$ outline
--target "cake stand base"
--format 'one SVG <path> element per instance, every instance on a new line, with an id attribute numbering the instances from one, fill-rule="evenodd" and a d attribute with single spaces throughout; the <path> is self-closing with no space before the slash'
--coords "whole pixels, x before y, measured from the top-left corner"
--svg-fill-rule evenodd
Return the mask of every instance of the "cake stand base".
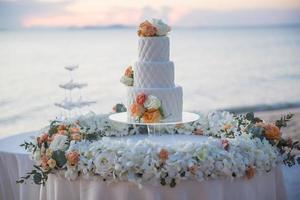
<path id="1" fill-rule="evenodd" d="M 127 112 L 122 112 L 120 113 L 115 113 L 110 115 L 109 118 L 111 121 L 124 124 L 133 125 L 143 125 L 147 126 L 147 130 L 149 135 L 154 135 L 155 133 L 159 133 L 162 127 L 162 126 L 171 125 L 182 124 L 191 123 L 198 120 L 199 119 L 199 115 L 195 113 L 187 112 L 183 112 L 182 115 L 182 119 L 181 121 L 173 122 L 152 123 L 134 122 L 132 122 L 128 121 L 128 119 Z"/>

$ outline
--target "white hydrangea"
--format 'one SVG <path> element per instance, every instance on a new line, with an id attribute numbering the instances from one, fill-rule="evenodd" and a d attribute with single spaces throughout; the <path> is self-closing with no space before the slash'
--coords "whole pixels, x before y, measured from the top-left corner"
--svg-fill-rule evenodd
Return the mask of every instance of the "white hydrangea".
<path id="1" fill-rule="evenodd" d="M 56 135 L 50 145 L 49 148 L 54 151 L 57 150 L 66 150 L 68 148 L 68 144 L 66 144 L 68 139 L 68 137 L 64 135 Z"/>
<path id="2" fill-rule="evenodd" d="M 148 109 L 157 109 L 161 107 L 161 102 L 156 96 L 150 95 L 149 95 L 144 103 L 144 107 Z"/>

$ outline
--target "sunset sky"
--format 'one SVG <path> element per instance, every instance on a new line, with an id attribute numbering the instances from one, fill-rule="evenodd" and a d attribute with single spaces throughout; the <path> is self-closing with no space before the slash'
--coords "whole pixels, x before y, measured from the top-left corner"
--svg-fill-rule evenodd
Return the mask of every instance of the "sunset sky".
<path id="1" fill-rule="evenodd" d="M 174 26 L 194 27 L 197 26 L 219 26 L 254 25 L 300 24 L 300 0 L 168 0 L 164 1 L 158 0 L 93 0 L 0 0 L 0 28 L 17 28 L 40 27 L 71 27 L 94 26 L 102 26 L 118 24 L 125 25 L 135 25 L 145 18 L 161 18 L 167 21 Z"/>

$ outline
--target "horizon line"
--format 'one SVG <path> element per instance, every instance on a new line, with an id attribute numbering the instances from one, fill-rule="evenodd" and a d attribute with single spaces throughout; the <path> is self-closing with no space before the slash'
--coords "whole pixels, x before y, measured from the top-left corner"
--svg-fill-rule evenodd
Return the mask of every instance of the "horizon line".
<path id="1" fill-rule="evenodd" d="M 0 28 L 0 31 L 11 30 L 96 30 L 117 29 L 136 29 L 137 27 L 138 26 L 119 24 L 112 24 L 110 25 L 97 25 L 75 26 L 38 26 L 28 27 L 6 28 Z M 241 29 L 246 28 L 244 29 L 251 28 L 260 28 L 291 27 L 300 27 L 300 22 L 298 23 L 289 23 L 259 24 L 250 25 L 245 24 L 245 25 L 240 24 L 234 25 L 209 25 L 187 26 L 174 26 L 171 28 L 180 29 L 235 29 L 233 28 Z"/>

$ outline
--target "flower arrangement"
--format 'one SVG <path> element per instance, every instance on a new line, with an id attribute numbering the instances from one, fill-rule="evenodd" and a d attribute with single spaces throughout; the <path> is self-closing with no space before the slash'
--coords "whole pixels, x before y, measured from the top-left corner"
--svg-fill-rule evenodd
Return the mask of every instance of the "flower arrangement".
<path id="1" fill-rule="evenodd" d="M 144 93 L 141 93 L 136 96 L 135 102 L 130 106 L 130 112 L 131 116 L 135 119 L 135 121 L 147 123 L 155 123 L 160 122 L 164 118 L 161 101 L 155 96 L 151 95 L 148 95 Z"/>
<path id="2" fill-rule="evenodd" d="M 168 185 L 172 188 L 181 181 L 188 180 L 202 181 L 212 179 L 227 178 L 231 179 L 240 178 L 250 179 L 258 173 L 271 171 L 277 164 L 283 163 L 292 166 L 296 160 L 292 150 L 300 148 L 299 143 L 290 139 L 283 139 L 280 128 L 286 126 L 288 121 L 293 117 L 290 113 L 274 123 L 267 123 L 250 113 L 243 115 L 236 115 L 226 112 L 213 112 L 206 115 L 202 114 L 199 120 L 187 125 L 180 124 L 166 128 L 173 134 L 185 134 L 208 138 L 204 143 L 190 142 L 179 142 L 172 145 L 152 142 L 146 139 L 138 142 L 134 142 L 127 140 L 119 140 L 109 136 L 119 136 L 136 134 L 140 132 L 137 128 L 130 126 L 115 126 L 107 119 L 107 115 L 90 115 L 67 121 L 53 121 L 47 129 L 33 141 L 22 144 L 25 149 L 31 152 L 31 156 L 35 163 L 34 169 L 16 182 L 21 183 L 31 178 L 35 184 L 45 184 L 50 173 L 63 174 L 67 179 L 74 180 L 79 176 L 99 179 L 106 182 L 129 181 L 141 186 L 145 181 L 155 184 Z M 136 101 L 145 104 L 147 98 L 142 95 Z"/>
<path id="3" fill-rule="evenodd" d="M 167 33 L 171 31 L 171 27 L 164 23 L 162 20 L 158 19 L 153 19 L 150 21 L 147 20 L 143 22 L 139 25 L 138 33 L 137 31 L 138 35 L 138 36 L 143 37 L 150 37 L 159 36 L 163 36 L 167 35 Z"/>
<path id="4" fill-rule="evenodd" d="M 129 86 L 133 86 L 134 79 L 134 75 L 133 71 L 132 66 L 128 66 L 125 71 L 124 75 L 121 77 L 120 82 L 124 84 L 125 85 Z"/>

